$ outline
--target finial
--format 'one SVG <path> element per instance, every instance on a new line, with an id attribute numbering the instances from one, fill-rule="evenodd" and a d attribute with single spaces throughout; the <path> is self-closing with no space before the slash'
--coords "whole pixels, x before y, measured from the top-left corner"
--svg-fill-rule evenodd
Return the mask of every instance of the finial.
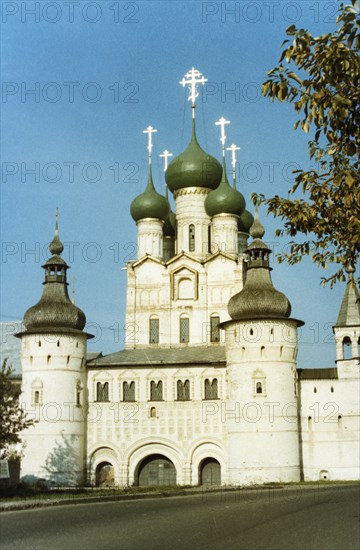
<path id="1" fill-rule="evenodd" d="M 254 221 L 249 231 L 250 235 L 255 239 L 257 238 L 261 240 L 265 233 L 265 230 L 261 223 L 259 219 L 258 209 L 258 205 L 256 205 Z"/>
<path id="2" fill-rule="evenodd" d="M 220 141 L 222 144 L 222 153 L 223 159 L 225 156 L 225 143 L 226 139 L 225 130 L 225 125 L 230 124 L 230 121 L 227 120 L 223 117 L 222 117 L 217 121 L 214 124 L 220 126 L 220 130 L 221 134 Z"/>
<path id="3" fill-rule="evenodd" d="M 55 233 L 52 241 L 49 246 L 49 250 L 52 255 L 60 255 L 64 249 L 63 245 L 60 240 L 59 238 L 58 231 L 58 208 L 56 208 L 55 232 Z"/>
<path id="4" fill-rule="evenodd" d="M 149 160 L 149 164 L 151 164 L 152 149 L 153 147 L 152 138 L 152 134 L 158 131 L 155 129 L 150 125 L 144 130 L 143 129 L 143 133 L 148 134 L 148 145 L 147 147 Z"/>
<path id="5" fill-rule="evenodd" d="M 354 265 L 350 263 L 349 263 L 345 266 L 345 270 L 348 275 L 349 279 L 349 280 L 353 280 L 353 275 L 355 272 L 356 271 Z"/>
<path id="6" fill-rule="evenodd" d="M 196 69 L 194 67 L 189 71 L 188 71 L 180 82 L 180 84 L 184 87 L 187 85 L 189 88 L 190 93 L 188 99 L 188 100 L 192 102 L 192 118 L 195 118 L 195 101 L 199 94 L 197 87 L 198 84 L 204 85 L 208 80 Z"/>
<path id="7" fill-rule="evenodd" d="M 165 173 L 168 167 L 168 158 L 172 157 L 174 155 L 167 150 L 164 150 L 162 154 L 158 155 L 162 158 L 164 158 L 164 171 Z"/>
<path id="8" fill-rule="evenodd" d="M 236 162 L 237 164 L 236 155 L 236 151 L 240 150 L 240 147 L 235 145 L 236 144 L 231 144 L 231 146 L 227 147 L 226 150 L 231 151 L 232 161 L 232 168 L 233 182 L 233 186 L 235 190 L 236 188 Z"/>

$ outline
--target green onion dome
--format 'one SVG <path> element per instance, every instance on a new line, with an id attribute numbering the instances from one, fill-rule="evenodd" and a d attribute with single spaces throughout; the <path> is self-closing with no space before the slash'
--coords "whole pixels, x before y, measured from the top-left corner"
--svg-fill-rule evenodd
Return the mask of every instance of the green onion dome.
<path id="1" fill-rule="evenodd" d="M 216 189 L 220 182 L 222 174 L 221 164 L 217 160 L 202 149 L 197 141 L 195 127 L 195 121 L 193 118 L 192 129 L 192 137 L 188 146 L 184 152 L 172 160 L 167 169 L 165 177 L 167 185 L 172 192 L 185 188 L 192 187 L 196 187 L 212 189 Z"/>
<path id="2" fill-rule="evenodd" d="M 243 195 L 238 191 L 230 186 L 227 178 L 226 171 L 225 159 L 223 159 L 223 163 L 222 176 L 220 184 L 217 188 L 209 193 L 205 201 L 205 209 L 208 215 L 211 217 L 218 214 L 234 214 L 239 216 L 243 213 L 245 206 L 245 201 Z"/>
<path id="3" fill-rule="evenodd" d="M 176 216 L 175 214 L 171 209 L 168 217 L 165 221 L 165 223 L 163 227 L 163 235 L 169 237 L 175 237 L 176 227 Z"/>
<path id="4" fill-rule="evenodd" d="M 244 210 L 244 211 L 241 215 L 238 221 L 238 231 L 246 233 L 249 233 L 249 231 L 254 222 L 254 218 L 252 214 L 247 210 Z"/>
<path id="5" fill-rule="evenodd" d="M 136 222 L 146 218 L 153 218 L 165 221 L 169 217 L 170 206 L 167 199 L 156 191 L 153 182 L 152 177 L 151 164 L 149 164 L 149 172 L 147 185 L 145 191 L 132 201 L 130 209 L 131 215 Z"/>
<path id="6" fill-rule="evenodd" d="M 269 258 L 271 251 L 261 239 L 265 232 L 256 212 L 254 223 L 250 229 L 250 233 L 254 240 L 246 250 L 248 257 L 245 285 L 242 290 L 231 298 L 228 304 L 228 310 L 230 317 L 234 320 L 247 320 L 263 318 L 289 318 L 291 311 L 291 305 L 288 299 L 285 295 L 274 288 L 270 275 Z"/>

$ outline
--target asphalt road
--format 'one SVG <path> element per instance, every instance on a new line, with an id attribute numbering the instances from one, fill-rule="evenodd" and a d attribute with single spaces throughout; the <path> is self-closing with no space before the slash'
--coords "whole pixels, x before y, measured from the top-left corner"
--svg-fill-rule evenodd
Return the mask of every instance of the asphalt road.
<path id="1" fill-rule="evenodd" d="M 0 515 L 1 537 L 0 550 L 29 549 L 60 550 L 161 550 L 193 549 L 200 550 L 226 549 L 237 550 L 260 549 L 273 550 L 360 550 L 360 485 L 355 485 L 286 487 L 277 489 L 240 490 L 235 492 L 209 493 L 183 497 L 73 505 L 22 511 L 5 512 Z"/>

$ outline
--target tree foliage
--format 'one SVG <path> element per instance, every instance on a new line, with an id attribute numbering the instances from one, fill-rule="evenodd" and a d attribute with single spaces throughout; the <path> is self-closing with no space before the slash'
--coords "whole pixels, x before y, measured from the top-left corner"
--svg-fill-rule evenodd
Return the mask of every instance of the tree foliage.
<path id="1" fill-rule="evenodd" d="M 20 433 L 23 429 L 27 428 L 33 425 L 33 420 L 27 418 L 26 414 L 20 407 L 18 398 L 19 393 L 11 377 L 13 370 L 7 363 L 7 358 L 3 362 L 0 375 L 0 457 L 5 458 L 10 446 L 15 444 L 21 442 Z"/>
<path id="2" fill-rule="evenodd" d="M 278 236 L 298 237 L 292 241 L 288 252 L 279 255 L 279 261 L 287 261 L 291 264 L 298 263 L 304 255 L 310 255 L 313 261 L 324 268 L 331 264 L 337 264 L 337 271 L 327 278 L 323 278 L 323 283 L 330 282 L 331 286 L 338 280 L 344 280 L 344 267 L 349 264 L 356 265 L 359 256 L 360 236 L 360 189 L 359 164 L 360 142 L 359 128 L 360 118 L 359 106 L 360 92 L 360 58 L 358 52 L 360 46 L 359 21 L 359 11 L 356 0 L 351 0 L 351 4 L 340 4 L 336 31 L 315 38 L 306 30 L 290 26 L 285 33 L 290 37 L 283 42 L 279 65 L 270 71 L 262 87 L 262 94 L 273 100 L 290 102 L 300 117 L 293 128 L 300 128 L 311 136 L 308 147 L 312 168 L 294 171 L 294 183 L 287 198 L 276 196 L 267 199 L 262 195 L 253 195 L 253 200 L 266 204 L 270 212 L 284 221 L 284 228 L 276 231 Z M 300 189 L 303 194 L 300 198 L 296 198 Z"/>

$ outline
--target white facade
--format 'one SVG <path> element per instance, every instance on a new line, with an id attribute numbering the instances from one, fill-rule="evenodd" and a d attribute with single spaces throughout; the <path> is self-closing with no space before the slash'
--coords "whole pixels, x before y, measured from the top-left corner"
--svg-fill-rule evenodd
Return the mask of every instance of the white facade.
<path id="1" fill-rule="evenodd" d="M 358 293 L 351 273 L 335 330 L 337 361 L 336 368 L 297 370 L 297 321 L 288 317 L 289 313 L 269 317 L 229 318 L 228 301 L 246 285 L 245 232 L 237 233 L 237 215 L 226 213 L 209 217 L 203 204 L 211 189 L 195 185 L 176 191 L 176 238 L 166 235 L 167 245 L 163 247 L 163 220 L 151 218 L 138 219 L 138 260 L 128 263 L 125 349 L 106 356 L 86 357 L 86 333 L 52 329 L 49 334 L 43 330 L 26 331 L 21 335 L 23 375 L 22 400 L 26 409 L 36 412 L 37 423 L 24 434 L 26 445 L 21 474 L 72 484 L 85 480 L 89 483 L 126 485 L 136 484 L 254 484 L 325 479 L 360 479 L 359 355 L 358 348 L 360 335 Z M 253 248 L 256 267 L 266 270 L 266 246 L 255 237 Z M 256 288 L 251 299 L 261 308 Z M 346 347 L 352 348 L 350 357 L 343 355 Z M 256 256 L 256 245 L 265 255 Z"/>

